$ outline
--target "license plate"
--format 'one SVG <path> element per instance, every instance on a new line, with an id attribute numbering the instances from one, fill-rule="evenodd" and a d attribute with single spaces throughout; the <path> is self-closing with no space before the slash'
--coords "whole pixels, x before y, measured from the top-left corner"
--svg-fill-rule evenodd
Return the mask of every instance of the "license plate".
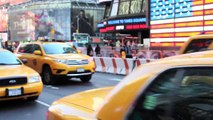
<path id="1" fill-rule="evenodd" d="M 19 89 L 8 89 L 8 96 L 17 96 L 22 95 L 22 91 L 20 87 Z"/>
<path id="2" fill-rule="evenodd" d="M 77 72 L 84 72 L 85 71 L 84 68 L 79 68 L 78 67 Z"/>

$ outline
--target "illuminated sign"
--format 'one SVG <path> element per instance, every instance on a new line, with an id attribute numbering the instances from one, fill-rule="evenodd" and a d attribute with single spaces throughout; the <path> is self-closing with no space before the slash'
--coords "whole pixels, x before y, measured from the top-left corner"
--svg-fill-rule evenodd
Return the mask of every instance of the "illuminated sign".
<path id="1" fill-rule="evenodd" d="M 146 24 L 138 24 L 134 25 L 127 25 L 126 28 L 127 30 L 138 29 L 143 29 L 148 28 L 150 27 L 146 26 Z"/>
<path id="2" fill-rule="evenodd" d="M 96 25 L 98 26 L 96 27 L 100 28 L 106 26 L 102 23 L 100 23 Z"/>
<path id="3" fill-rule="evenodd" d="M 123 30 L 124 28 L 124 26 L 122 25 L 118 26 L 116 26 L 116 30 Z"/>
<path id="4" fill-rule="evenodd" d="M 108 23 L 109 25 L 122 24 L 127 24 L 138 23 L 142 23 L 146 22 L 146 18 L 129 18 L 127 19 L 112 20 L 109 20 Z"/>

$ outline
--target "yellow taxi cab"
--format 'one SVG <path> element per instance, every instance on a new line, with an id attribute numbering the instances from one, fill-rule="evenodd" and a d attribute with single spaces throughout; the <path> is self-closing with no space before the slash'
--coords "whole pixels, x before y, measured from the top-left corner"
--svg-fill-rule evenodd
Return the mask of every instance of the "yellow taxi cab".
<path id="1" fill-rule="evenodd" d="M 40 75 L 37 72 L 30 68 L 26 66 L 12 53 L 6 50 L 0 49 L 0 101 L 10 100 L 17 99 L 21 99 L 36 100 L 42 92 L 43 86 Z"/>
<path id="2" fill-rule="evenodd" d="M 194 119 L 207 120 L 213 119 L 213 80 L 213 51 L 207 51 L 205 52 L 195 53 L 182 56 L 177 56 L 173 59 L 162 60 L 142 65 L 121 81 L 117 86 L 113 87 L 103 88 L 86 91 L 65 97 L 54 102 L 47 113 L 47 120 L 190 120 Z"/>
<path id="3" fill-rule="evenodd" d="M 211 35 L 198 35 L 190 37 L 181 48 L 179 52 L 179 54 L 183 54 L 202 51 L 212 50 L 213 48 L 213 35 L 209 34 Z"/>
<path id="4" fill-rule="evenodd" d="M 87 82 L 91 80 L 92 75 L 95 71 L 95 64 L 93 58 L 83 54 L 78 54 L 76 50 L 69 46 L 68 44 L 60 42 L 36 42 L 34 43 L 27 43 L 21 44 L 18 48 L 16 52 L 18 57 L 22 60 L 27 60 L 28 62 L 26 65 L 32 68 L 42 75 L 42 79 L 44 84 L 53 84 L 58 80 L 55 78 L 71 78 L 73 77 L 80 78 L 82 82 Z"/>

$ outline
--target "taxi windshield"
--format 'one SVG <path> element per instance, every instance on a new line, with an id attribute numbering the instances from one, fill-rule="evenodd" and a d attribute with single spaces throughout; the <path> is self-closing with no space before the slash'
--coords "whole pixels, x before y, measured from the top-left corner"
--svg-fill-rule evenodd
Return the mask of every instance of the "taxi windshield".
<path id="1" fill-rule="evenodd" d="M 42 45 L 44 50 L 46 54 L 70 54 L 71 53 L 76 54 L 77 53 L 76 50 L 71 47 L 67 44 L 62 44 L 50 43 L 48 44 L 44 44 Z"/>
<path id="2" fill-rule="evenodd" d="M 0 65 L 21 65 L 21 63 L 17 58 L 17 57 L 10 52 L 4 51 L 2 52 L 0 52 Z"/>

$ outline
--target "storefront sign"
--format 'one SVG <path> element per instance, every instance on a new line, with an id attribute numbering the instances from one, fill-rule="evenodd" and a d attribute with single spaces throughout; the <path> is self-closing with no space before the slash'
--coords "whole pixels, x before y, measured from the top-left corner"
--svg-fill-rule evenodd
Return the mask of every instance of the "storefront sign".
<path id="1" fill-rule="evenodd" d="M 123 30 L 124 28 L 124 26 L 122 25 L 118 26 L 116 26 L 116 30 Z"/>
<path id="2" fill-rule="evenodd" d="M 108 21 L 108 25 L 122 24 L 127 24 L 138 23 L 142 23 L 146 22 L 146 18 L 127 18 L 129 19 L 124 19 L 114 20 L 110 20 Z"/>
<path id="3" fill-rule="evenodd" d="M 96 27 L 100 28 L 106 26 L 102 23 L 100 23 L 96 25 L 98 26 Z"/>

